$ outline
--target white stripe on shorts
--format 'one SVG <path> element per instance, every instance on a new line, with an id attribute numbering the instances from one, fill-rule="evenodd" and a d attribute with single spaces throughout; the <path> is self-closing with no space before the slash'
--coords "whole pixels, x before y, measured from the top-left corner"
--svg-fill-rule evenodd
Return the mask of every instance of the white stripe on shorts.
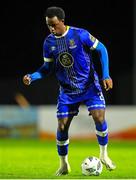
<path id="1" fill-rule="evenodd" d="M 78 112 L 76 111 L 70 111 L 72 112 L 67 112 L 57 113 L 57 115 L 63 115 L 74 114 Z"/>
<path id="2" fill-rule="evenodd" d="M 105 104 L 97 104 L 93 105 L 87 107 L 89 108 L 100 107 L 105 107 Z"/>

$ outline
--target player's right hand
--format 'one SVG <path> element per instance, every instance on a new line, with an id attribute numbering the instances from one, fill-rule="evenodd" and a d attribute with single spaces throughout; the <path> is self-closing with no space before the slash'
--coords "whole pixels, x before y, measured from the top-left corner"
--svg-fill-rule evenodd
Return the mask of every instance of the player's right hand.
<path id="1" fill-rule="evenodd" d="M 31 83 L 31 78 L 29 74 L 28 74 L 24 76 L 23 79 L 23 83 L 26 85 L 30 85 Z"/>

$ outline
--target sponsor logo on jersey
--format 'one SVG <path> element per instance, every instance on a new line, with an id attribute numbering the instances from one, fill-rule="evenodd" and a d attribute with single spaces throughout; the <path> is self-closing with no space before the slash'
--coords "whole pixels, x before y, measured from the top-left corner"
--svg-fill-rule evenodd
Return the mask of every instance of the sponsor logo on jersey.
<path id="1" fill-rule="evenodd" d="M 59 60 L 60 64 L 64 67 L 67 67 L 68 68 L 72 66 L 74 62 L 74 60 L 72 56 L 72 55 L 67 52 L 64 52 L 59 55 Z"/>

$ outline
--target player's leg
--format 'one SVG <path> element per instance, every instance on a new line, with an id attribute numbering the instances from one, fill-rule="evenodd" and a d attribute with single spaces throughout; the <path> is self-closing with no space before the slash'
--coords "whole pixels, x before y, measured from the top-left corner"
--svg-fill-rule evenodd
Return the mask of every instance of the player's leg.
<path id="1" fill-rule="evenodd" d="M 100 148 L 100 158 L 102 162 L 106 167 L 108 170 L 112 170 L 116 168 L 115 164 L 112 162 L 108 155 L 107 149 L 108 141 L 108 128 L 107 123 L 105 119 L 105 110 L 103 109 L 97 109 L 93 110 L 90 110 L 90 112 L 94 120 L 96 129 L 96 134 L 97 138 Z"/>
<path id="2" fill-rule="evenodd" d="M 70 166 L 68 160 L 68 152 L 69 140 L 68 131 L 72 120 L 74 116 L 78 114 L 78 109 L 79 105 L 78 104 L 66 105 L 58 104 L 58 110 L 57 114 L 58 120 L 57 137 L 57 147 L 58 153 L 60 160 L 60 166 L 56 173 L 57 176 L 59 176 L 67 174 L 71 171 Z"/>
<path id="3" fill-rule="evenodd" d="M 108 128 L 107 123 L 105 117 L 105 100 L 102 92 L 99 87 L 99 89 L 97 89 L 94 85 L 91 90 L 91 94 L 89 99 L 85 101 L 86 106 L 87 105 L 89 113 L 93 118 L 95 123 L 97 139 L 100 147 L 100 158 L 102 162 L 106 165 L 107 169 L 112 170 L 116 168 L 116 167 L 113 162 L 112 162 L 108 156 L 107 148 L 108 142 Z"/>
<path id="4" fill-rule="evenodd" d="M 71 116 L 72 117 L 58 118 L 57 138 L 57 147 L 58 153 L 60 160 L 60 166 L 56 173 L 57 177 L 58 176 L 62 175 L 67 174 L 71 171 L 70 166 L 68 160 L 68 151 L 69 141 L 68 130 L 73 117 Z"/>

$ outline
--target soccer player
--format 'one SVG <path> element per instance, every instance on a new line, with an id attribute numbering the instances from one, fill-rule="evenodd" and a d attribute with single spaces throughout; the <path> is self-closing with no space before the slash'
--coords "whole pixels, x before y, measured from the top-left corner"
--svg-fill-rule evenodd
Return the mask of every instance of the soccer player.
<path id="1" fill-rule="evenodd" d="M 102 77 L 103 85 L 106 91 L 110 90 L 113 86 L 112 80 L 109 74 L 109 60 L 107 50 L 105 46 L 89 32 L 83 28 L 79 28 L 65 25 L 65 14 L 64 10 L 60 7 L 48 7 L 45 14 L 46 23 L 50 31 L 50 33 L 45 39 L 43 46 L 43 54 L 44 62 L 42 66 L 35 72 L 31 74 L 27 74 L 23 77 L 23 81 L 26 85 L 30 85 L 34 81 L 45 77 L 51 72 L 55 69 L 55 72 L 60 85 L 60 90 L 58 98 L 57 111 L 58 125 L 56 137 L 57 141 L 57 146 L 58 154 L 60 158 L 60 166 L 56 173 L 58 176 L 70 173 L 70 166 L 68 160 L 68 152 L 69 138 L 68 131 L 72 120 L 74 116 L 78 115 L 79 107 L 81 103 L 84 103 L 88 109 L 89 115 L 91 115 L 94 121 L 96 129 L 96 134 L 100 149 L 100 159 L 105 166 L 108 170 L 112 170 L 116 168 L 115 164 L 111 160 L 108 155 L 107 149 L 108 139 L 108 130 L 107 123 L 105 117 L 105 107 L 106 109 L 105 101 L 99 79 L 98 75 L 94 67 L 91 55 L 91 51 L 96 50 L 99 54 L 102 70 Z"/>

